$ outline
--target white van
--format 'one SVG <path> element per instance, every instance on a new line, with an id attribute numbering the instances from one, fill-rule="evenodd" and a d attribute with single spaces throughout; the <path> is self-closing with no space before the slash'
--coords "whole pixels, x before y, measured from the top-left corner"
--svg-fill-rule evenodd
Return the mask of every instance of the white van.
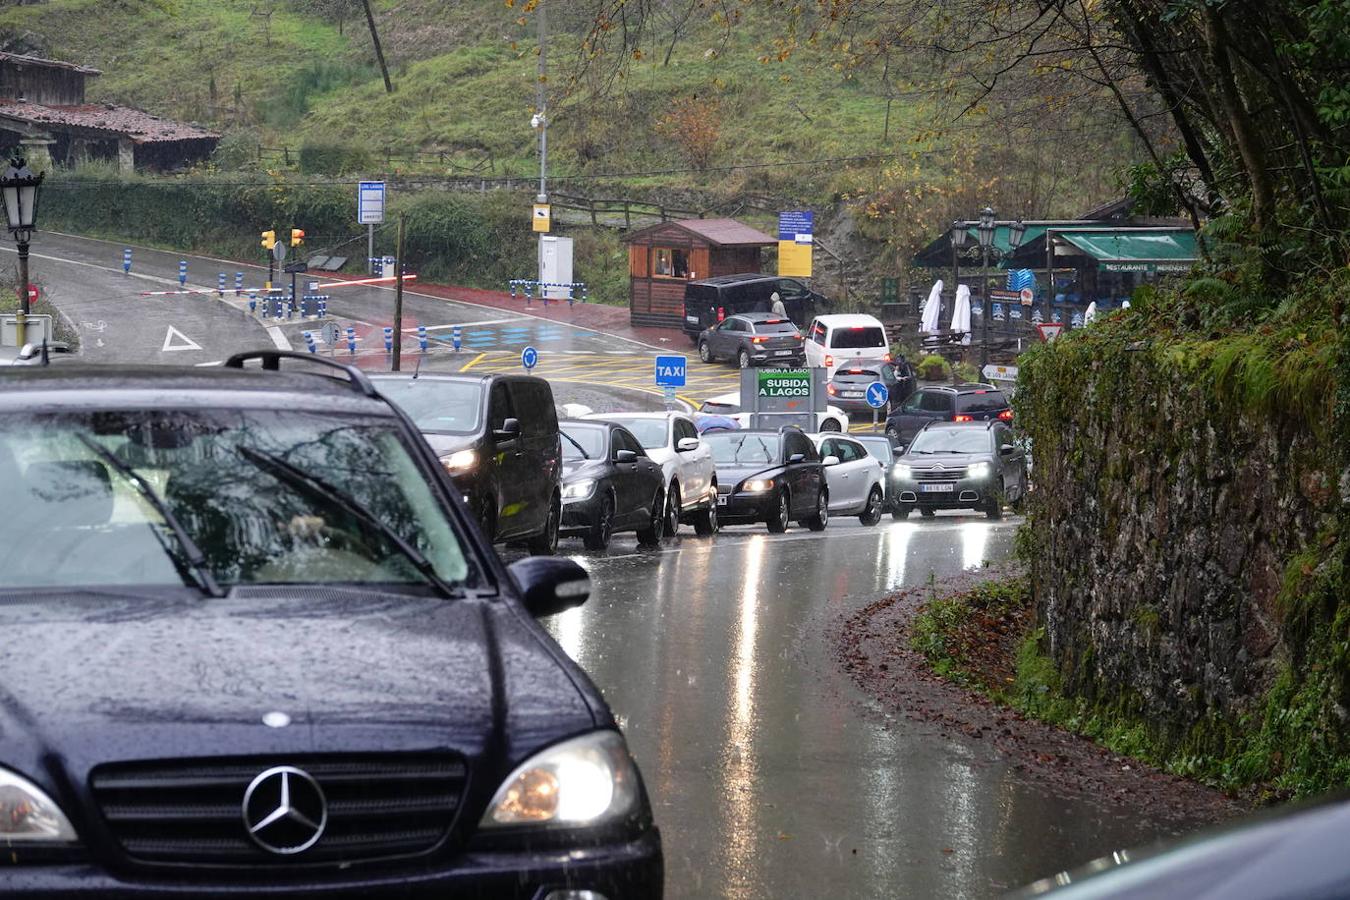
<path id="1" fill-rule="evenodd" d="M 890 362 L 890 345 L 883 324 L 873 316 L 864 314 L 830 314 L 815 317 L 806 332 L 805 350 L 807 367 L 824 367 L 826 380 L 830 379 L 839 366 L 857 361 Z"/>

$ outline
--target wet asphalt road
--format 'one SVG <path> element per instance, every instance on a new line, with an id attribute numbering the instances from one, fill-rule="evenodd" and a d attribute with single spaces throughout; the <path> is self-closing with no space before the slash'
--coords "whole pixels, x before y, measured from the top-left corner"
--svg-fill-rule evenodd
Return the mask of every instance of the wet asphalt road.
<path id="1" fill-rule="evenodd" d="M 665 842 L 668 897 L 988 897 L 1123 847 L 1138 846 L 1169 832 L 1144 809 L 1052 795 L 1023 781 L 987 743 L 942 737 L 932 727 L 880 713 L 849 681 L 833 660 L 834 635 L 842 616 L 899 587 L 1006 557 L 1019 519 L 993 521 L 949 512 L 933 520 L 891 521 L 871 529 L 837 517 L 820 536 L 796 527 L 781 537 L 750 527 L 730 528 L 711 541 L 695 538 L 688 527 L 660 551 L 638 551 L 630 535 L 616 539 L 607 554 L 583 553 L 578 540 L 561 546 L 591 572 L 596 592 L 587 604 L 553 619 L 548 627 L 568 653 L 589 671 L 620 718 L 649 789 Z"/>

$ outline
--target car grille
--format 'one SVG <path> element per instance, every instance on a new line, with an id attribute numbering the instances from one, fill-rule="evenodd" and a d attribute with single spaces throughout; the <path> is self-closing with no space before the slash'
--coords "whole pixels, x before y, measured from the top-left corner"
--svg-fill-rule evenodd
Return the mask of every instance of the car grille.
<path id="1" fill-rule="evenodd" d="M 112 832 L 129 857 L 145 863 L 217 866 L 295 865 L 346 862 L 423 853 L 437 846 L 448 834 L 460 804 L 467 775 L 463 758 L 452 754 L 201 760 L 106 764 L 91 773 L 92 794 Z M 311 775 L 322 788 L 327 802 L 328 822 L 316 845 L 294 856 L 278 856 L 263 850 L 251 841 L 243 820 L 242 804 L 246 789 L 258 774 L 278 765 L 293 766 Z"/>
<path id="2" fill-rule="evenodd" d="M 941 469 L 923 468 L 912 469 L 915 480 L 922 482 L 955 482 L 965 477 L 967 467 L 949 467 Z"/>

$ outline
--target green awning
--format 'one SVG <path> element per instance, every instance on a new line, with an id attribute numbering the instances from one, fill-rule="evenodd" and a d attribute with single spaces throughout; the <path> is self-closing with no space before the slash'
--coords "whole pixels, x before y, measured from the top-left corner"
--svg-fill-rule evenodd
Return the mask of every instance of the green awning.
<path id="1" fill-rule="evenodd" d="M 1103 230 L 1074 230 L 1056 231 L 1055 236 L 1097 260 L 1101 270 L 1116 272 L 1187 272 L 1197 258 L 1195 234 L 1191 229 L 1141 230 Z"/>
<path id="2" fill-rule="evenodd" d="M 993 241 L 993 247 L 1005 254 L 1011 250 L 1010 225 L 996 225 Z M 1027 225 L 1020 246 L 1040 239 L 1047 229 L 1045 225 Z M 967 230 L 968 237 L 966 247 L 979 246 L 978 230 L 977 226 L 972 224 Z"/>

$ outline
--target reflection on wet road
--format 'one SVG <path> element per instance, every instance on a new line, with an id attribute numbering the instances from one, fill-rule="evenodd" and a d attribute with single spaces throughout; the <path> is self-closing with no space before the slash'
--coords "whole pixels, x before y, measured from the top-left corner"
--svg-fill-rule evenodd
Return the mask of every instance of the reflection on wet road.
<path id="1" fill-rule="evenodd" d="M 729 529 L 710 542 L 685 534 L 660 552 L 638 552 L 631 542 L 616 542 L 608 554 L 576 556 L 591 572 L 597 591 L 590 602 L 551 621 L 549 627 L 567 652 L 590 672 L 619 716 L 645 777 L 665 839 L 668 897 L 984 897 L 1163 832 L 1145 811 L 1053 796 L 1020 780 L 986 743 L 939 736 L 932 728 L 877 712 L 833 664 L 833 632 L 843 615 L 897 588 L 1008 556 L 1018 518 L 997 522 L 963 515 L 944 515 L 932 520 L 885 522 L 873 529 L 837 519 L 823 535 L 797 530 L 773 537 L 758 529 Z"/>

